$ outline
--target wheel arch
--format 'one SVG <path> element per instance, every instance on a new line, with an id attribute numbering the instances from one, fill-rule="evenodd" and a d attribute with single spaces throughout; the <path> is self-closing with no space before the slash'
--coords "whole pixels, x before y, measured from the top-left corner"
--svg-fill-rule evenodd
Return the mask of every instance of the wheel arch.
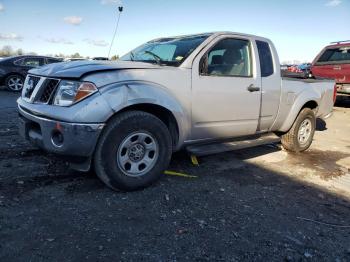
<path id="1" fill-rule="evenodd" d="M 23 78 L 24 81 L 26 77 L 26 75 L 24 75 L 18 72 L 10 72 L 8 73 L 3 77 L 4 81 L 6 81 L 6 79 L 10 76 L 19 76 Z"/>
<path id="2" fill-rule="evenodd" d="M 153 83 L 135 81 L 126 83 L 116 84 L 100 91 L 102 95 L 113 110 L 106 120 L 107 123 L 114 116 L 126 111 L 135 110 L 147 112 L 157 117 L 168 127 L 171 134 L 174 148 L 174 150 L 180 149 L 186 137 L 190 131 L 190 126 L 188 118 L 188 114 L 185 114 L 183 106 L 181 104 L 171 92 L 164 87 Z"/>
<path id="3" fill-rule="evenodd" d="M 174 147 L 178 146 L 179 138 L 179 126 L 177 121 L 175 117 L 171 111 L 164 107 L 156 104 L 144 103 L 140 103 L 138 104 L 134 104 L 126 107 L 114 114 L 115 115 L 128 111 L 132 111 L 134 110 L 146 112 L 155 116 L 161 120 L 168 128 L 172 138 L 172 142 Z"/>
<path id="4" fill-rule="evenodd" d="M 308 108 L 312 109 L 315 113 L 315 115 L 316 115 L 319 105 L 317 102 L 317 99 L 313 98 L 312 99 L 296 101 L 294 105 L 290 111 L 286 119 L 279 130 L 277 131 L 282 132 L 288 132 L 297 118 L 300 113 L 304 108 Z"/>

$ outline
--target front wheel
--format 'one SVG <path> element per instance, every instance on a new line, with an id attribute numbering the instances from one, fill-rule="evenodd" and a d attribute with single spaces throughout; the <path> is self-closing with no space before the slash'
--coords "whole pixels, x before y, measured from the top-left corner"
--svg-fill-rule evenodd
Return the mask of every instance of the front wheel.
<path id="1" fill-rule="evenodd" d="M 314 111 L 309 108 L 304 108 L 299 114 L 292 127 L 286 134 L 282 135 L 281 140 L 283 147 L 287 150 L 294 152 L 302 152 L 308 149 L 311 145 L 315 131 L 316 123 L 316 119 Z"/>
<path id="2" fill-rule="evenodd" d="M 24 78 L 22 76 L 18 75 L 11 75 L 6 78 L 5 82 L 7 89 L 14 92 L 18 92 L 22 90 L 24 83 Z"/>
<path id="3" fill-rule="evenodd" d="M 167 167 L 170 161 L 172 150 L 172 140 L 167 126 L 159 119 L 153 115 L 142 111 L 130 111 L 122 113 L 111 120 L 104 130 L 98 143 L 94 157 L 94 162 L 95 170 L 98 176 L 106 185 L 115 190 L 121 190 L 130 191 L 140 189 L 148 186 L 158 179 Z"/>

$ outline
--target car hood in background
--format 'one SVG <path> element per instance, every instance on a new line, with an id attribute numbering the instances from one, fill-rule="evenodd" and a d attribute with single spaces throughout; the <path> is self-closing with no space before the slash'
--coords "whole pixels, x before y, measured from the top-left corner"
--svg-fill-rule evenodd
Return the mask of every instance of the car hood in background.
<path id="1" fill-rule="evenodd" d="M 80 78 L 84 75 L 95 72 L 104 71 L 126 69 L 159 69 L 163 67 L 153 64 L 140 62 L 126 61 L 113 61 L 115 62 L 107 61 L 75 61 L 73 62 L 66 62 L 56 63 L 44 66 L 30 70 L 29 73 L 32 74 L 42 76 L 58 78 Z"/>

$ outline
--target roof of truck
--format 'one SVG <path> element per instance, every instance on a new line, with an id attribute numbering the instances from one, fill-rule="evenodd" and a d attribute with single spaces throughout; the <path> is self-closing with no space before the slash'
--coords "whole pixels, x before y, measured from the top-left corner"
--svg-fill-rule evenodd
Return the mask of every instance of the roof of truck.
<path id="1" fill-rule="evenodd" d="M 250 34 L 241 33 L 237 32 L 225 31 L 216 31 L 214 32 L 209 32 L 193 34 L 182 35 L 165 37 L 160 37 L 152 40 L 150 41 L 155 41 L 168 38 L 172 38 L 174 39 L 178 38 L 195 37 L 208 36 L 206 37 L 213 36 L 225 35 L 229 34 L 232 35 L 236 35 L 248 37 L 260 38 L 267 39 L 263 37 Z"/>
<path id="2" fill-rule="evenodd" d="M 331 48 L 346 47 L 350 47 L 350 42 L 346 42 L 348 43 L 338 43 L 329 45 L 325 48 Z"/>

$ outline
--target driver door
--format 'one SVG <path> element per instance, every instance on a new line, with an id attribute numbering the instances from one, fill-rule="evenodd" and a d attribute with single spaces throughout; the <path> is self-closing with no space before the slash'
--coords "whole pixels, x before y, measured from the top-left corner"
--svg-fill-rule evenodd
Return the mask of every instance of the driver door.
<path id="1" fill-rule="evenodd" d="M 192 71 L 192 140 L 196 140 L 217 139 L 249 135 L 256 134 L 258 125 L 261 99 L 261 79 L 257 72 L 255 57 L 257 57 L 253 47 L 253 41 L 247 38 L 227 36 L 223 36 L 216 39 L 213 44 L 201 51 L 194 61 Z"/>

